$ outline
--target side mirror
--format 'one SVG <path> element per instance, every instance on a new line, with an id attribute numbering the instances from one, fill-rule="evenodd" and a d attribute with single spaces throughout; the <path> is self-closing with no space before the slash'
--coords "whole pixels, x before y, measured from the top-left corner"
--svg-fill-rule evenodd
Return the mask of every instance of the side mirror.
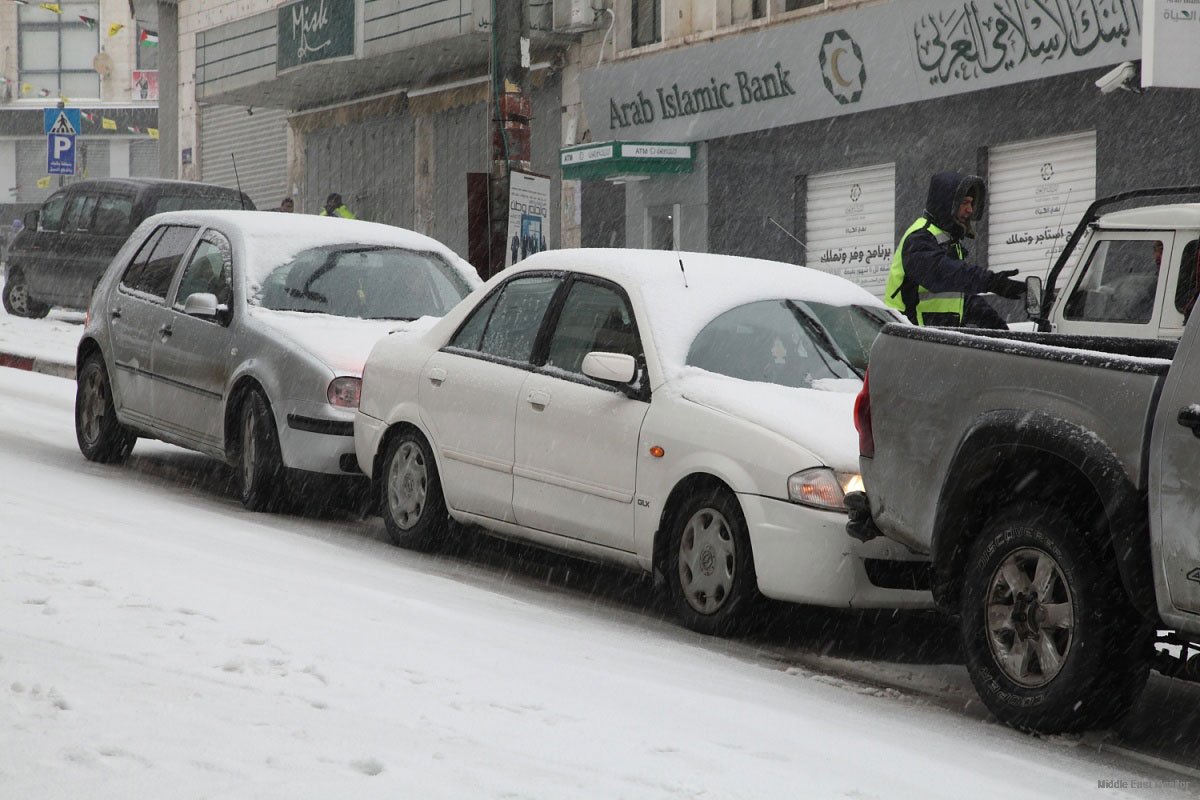
<path id="1" fill-rule="evenodd" d="M 23 223 L 24 227 L 30 230 L 37 230 L 40 215 L 38 210 L 34 209 L 26 212 L 23 217 Z"/>
<path id="2" fill-rule="evenodd" d="M 215 318 L 222 308 L 218 303 L 216 295 L 211 293 L 193 293 L 186 298 L 183 309 L 184 313 L 188 315 L 207 318 Z"/>
<path id="3" fill-rule="evenodd" d="M 629 355 L 609 352 L 590 352 L 584 357 L 581 367 L 583 374 L 598 381 L 611 384 L 628 384 L 632 382 L 636 375 L 637 366 L 635 358 Z"/>
<path id="4" fill-rule="evenodd" d="M 1043 282 L 1040 276 L 1033 275 L 1026 278 L 1025 310 L 1029 317 L 1036 319 L 1040 317 L 1042 312 L 1043 292 Z"/>

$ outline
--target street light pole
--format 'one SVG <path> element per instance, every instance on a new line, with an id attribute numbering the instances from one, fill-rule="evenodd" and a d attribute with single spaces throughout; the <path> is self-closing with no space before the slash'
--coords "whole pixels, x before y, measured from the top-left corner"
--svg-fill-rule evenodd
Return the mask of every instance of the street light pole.
<path id="1" fill-rule="evenodd" d="M 530 121 L 532 114 L 529 86 L 529 22 L 527 0 L 492 0 L 491 75 L 491 94 L 492 162 L 488 195 L 489 217 L 488 263 L 483 276 L 486 280 L 504 268 L 508 242 L 510 173 L 513 169 L 526 170 L 530 169 L 531 151 Z"/>

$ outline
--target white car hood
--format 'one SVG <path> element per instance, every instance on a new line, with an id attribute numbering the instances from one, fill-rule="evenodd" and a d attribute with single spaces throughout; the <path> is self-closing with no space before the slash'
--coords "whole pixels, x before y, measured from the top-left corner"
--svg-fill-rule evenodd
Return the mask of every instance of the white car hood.
<path id="1" fill-rule="evenodd" d="M 426 316 L 410 322 L 393 320 L 368 320 L 319 314 L 253 308 L 249 310 L 256 323 L 266 326 L 310 353 L 328 365 L 334 372 L 361 376 L 367 358 L 375 344 L 383 337 L 394 332 L 406 332 L 419 333 L 432 327 L 441 318 Z"/>
<path id="2" fill-rule="evenodd" d="M 791 388 L 764 382 L 753 382 L 719 375 L 694 367 L 685 367 L 677 378 L 669 383 L 670 390 L 692 402 L 747 421 L 784 437 L 811 452 L 827 466 L 840 470 L 858 472 L 858 439 L 853 420 L 853 406 L 862 383 L 856 379 L 834 379 L 818 381 L 814 389 Z"/>

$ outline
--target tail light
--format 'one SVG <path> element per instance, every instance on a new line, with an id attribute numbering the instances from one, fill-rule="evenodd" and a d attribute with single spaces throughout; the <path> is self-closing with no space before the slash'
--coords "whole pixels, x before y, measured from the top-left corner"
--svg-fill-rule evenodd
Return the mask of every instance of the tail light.
<path id="1" fill-rule="evenodd" d="M 859 447 L 860 455 L 866 457 L 873 457 L 875 450 L 872 425 L 869 386 L 869 373 L 864 371 L 863 385 L 856 399 L 854 407 L 854 423 L 859 435 Z"/>

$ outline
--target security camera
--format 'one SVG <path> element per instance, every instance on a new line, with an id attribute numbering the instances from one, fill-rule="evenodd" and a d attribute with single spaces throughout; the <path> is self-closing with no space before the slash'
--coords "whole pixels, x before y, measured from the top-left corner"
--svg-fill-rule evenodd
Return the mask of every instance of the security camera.
<path id="1" fill-rule="evenodd" d="M 1120 89 L 1131 89 L 1127 84 L 1136 76 L 1137 70 L 1133 62 L 1126 61 L 1107 73 L 1094 83 L 1103 95 Z"/>

